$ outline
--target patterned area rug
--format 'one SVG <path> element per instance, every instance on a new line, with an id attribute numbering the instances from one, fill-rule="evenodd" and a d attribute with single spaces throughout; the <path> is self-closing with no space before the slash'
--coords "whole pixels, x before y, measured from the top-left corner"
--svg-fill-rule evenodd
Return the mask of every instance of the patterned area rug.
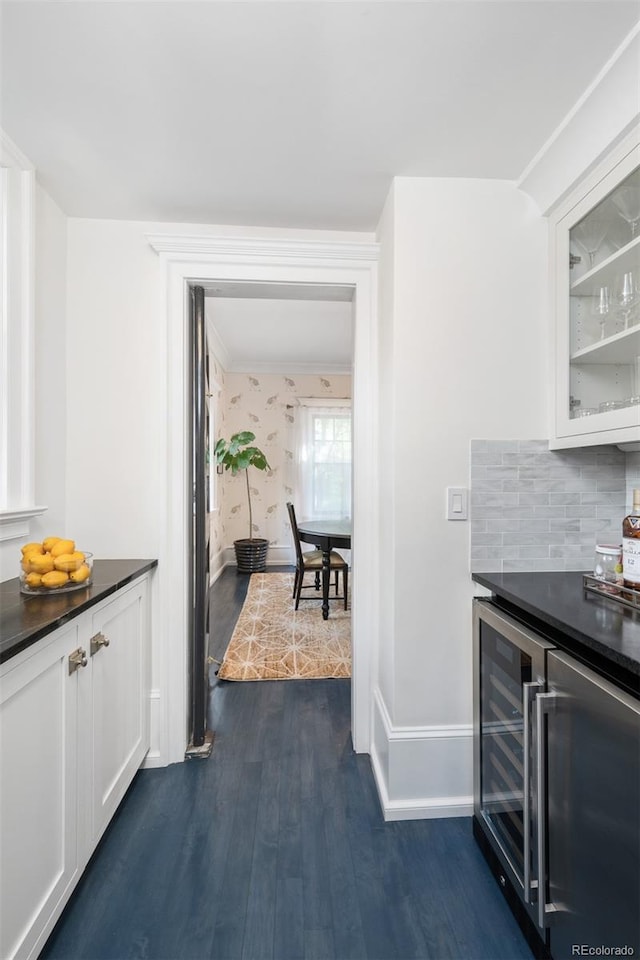
<path id="1" fill-rule="evenodd" d="M 287 679 L 347 678 L 351 676 L 351 627 L 349 610 L 345 611 L 341 600 L 330 600 L 330 613 L 327 621 L 322 620 L 321 599 L 301 600 L 298 611 L 294 611 L 293 592 L 293 573 L 260 573 L 251 575 L 248 593 L 218 674 L 219 679 L 245 681 Z"/>

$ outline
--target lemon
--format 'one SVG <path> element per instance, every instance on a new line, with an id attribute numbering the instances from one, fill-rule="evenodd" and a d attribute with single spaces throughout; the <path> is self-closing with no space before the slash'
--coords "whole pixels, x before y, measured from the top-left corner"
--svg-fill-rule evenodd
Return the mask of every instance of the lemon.
<path id="1" fill-rule="evenodd" d="M 42 576 L 42 586 L 52 589 L 61 587 L 68 583 L 69 578 L 67 573 L 56 570 L 52 570 Z"/>
<path id="2" fill-rule="evenodd" d="M 69 572 L 76 570 L 82 565 L 85 559 L 85 554 L 78 551 L 71 553 L 66 553 L 52 558 L 55 568 L 62 571 Z"/>
<path id="3" fill-rule="evenodd" d="M 41 543 L 31 542 L 21 547 L 21 551 L 23 556 L 27 556 L 27 553 L 33 552 L 42 553 L 44 552 L 43 547 Z"/>
<path id="4" fill-rule="evenodd" d="M 55 543 L 59 542 L 60 538 L 56 536 L 51 536 L 44 539 L 42 545 L 45 552 L 50 552 L 55 544 Z"/>
<path id="5" fill-rule="evenodd" d="M 91 573 L 91 569 L 86 563 L 82 563 L 82 565 L 76 569 L 69 573 L 69 579 L 75 583 L 81 583 L 88 579 Z"/>
<path id="6" fill-rule="evenodd" d="M 55 558 L 65 554 L 72 554 L 75 550 L 75 541 L 68 539 L 59 539 L 52 547 L 50 551 L 51 555 Z"/>
<path id="7" fill-rule="evenodd" d="M 54 558 L 49 554 L 41 554 L 41 555 L 33 553 L 28 555 L 29 565 L 29 572 L 40 574 L 45 574 L 54 570 Z"/>
<path id="8" fill-rule="evenodd" d="M 31 588 L 37 588 L 41 586 L 42 579 L 41 574 L 32 572 L 28 574 L 25 579 L 25 583 Z"/>

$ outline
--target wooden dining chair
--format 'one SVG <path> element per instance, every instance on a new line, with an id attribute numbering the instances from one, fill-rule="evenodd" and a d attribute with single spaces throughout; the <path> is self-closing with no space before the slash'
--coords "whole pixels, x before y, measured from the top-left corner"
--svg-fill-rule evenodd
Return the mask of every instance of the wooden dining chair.
<path id="1" fill-rule="evenodd" d="M 295 600 L 295 610 L 298 609 L 300 599 L 317 599 L 313 596 L 301 597 L 301 589 L 314 589 L 319 593 L 321 586 L 321 577 L 323 562 L 323 554 L 321 550 L 303 551 L 301 546 L 294 506 L 291 502 L 287 502 L 287 506 L 296 554 L 296 569 L 294 579 L 293 596 Z M 338 598 L 339 582 L 339 574 L 342 570 L 344 602 L 344 609 L 347 610 L 348 586 L 348 564 L 340 554 L 335 551 L 331 551 L 330 558 L 330 569 L 335 575 L 335 588 L 336 598 Z M 314 573 L 314 584 L 304 584 L 303 580 L 306 573 Z"/>

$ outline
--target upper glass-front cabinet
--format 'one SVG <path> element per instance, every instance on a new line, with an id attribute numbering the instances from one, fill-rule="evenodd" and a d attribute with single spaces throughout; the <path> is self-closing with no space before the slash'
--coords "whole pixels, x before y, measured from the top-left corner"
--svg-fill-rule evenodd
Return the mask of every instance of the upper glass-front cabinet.
<path id="1" fill-rule="evenodd" d="M 636 139 L 632 146 L 627 142 L 618 149 L 607 165 L 592 173 L 582 191 L 568 199 L 552 223 L 552 246 L 554 250 L 556 277 L 556 369 L 554 429 L 550 444 L 552 448 L 610 443 L 640 443 L 640 147 Z"/>

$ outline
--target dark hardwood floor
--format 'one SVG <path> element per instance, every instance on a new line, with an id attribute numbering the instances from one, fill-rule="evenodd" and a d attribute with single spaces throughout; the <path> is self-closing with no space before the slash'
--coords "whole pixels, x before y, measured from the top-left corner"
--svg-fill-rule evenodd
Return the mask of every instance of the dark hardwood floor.
<path id="1" fill-rule="evenodd" d="M 219 682 L 212 674 L 211 725 L 216 734 L 212 757 L 139 773 L 44 950 L 46 960 L 179 960 L 284 960 L 324 958 L 328 960 L 529 960 L 532 955 L 473 839 L 470 818 L 384 823 L 367 756 L 353 754 L 350 736 L 350 681 Z M 221 659 L 246 592 L 247 579 L 228 569 L 213 587 L 211 656 Z"/>

